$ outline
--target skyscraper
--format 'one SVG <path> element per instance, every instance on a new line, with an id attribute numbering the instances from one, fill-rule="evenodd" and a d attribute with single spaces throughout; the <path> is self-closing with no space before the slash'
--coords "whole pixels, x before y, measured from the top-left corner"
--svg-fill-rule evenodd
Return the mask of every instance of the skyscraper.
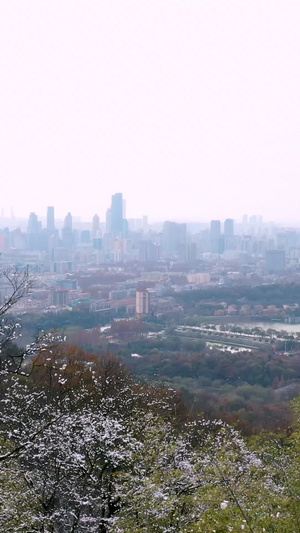
<path id="1" fill-rule="evenodd" d="M 32 212 L 29 217 L 28 223 L 27 236 L 28 247 L 30 250 L 34 250 L 38 249 L 38 238 L 40 229 L 40 225 L 36 214 Z"/>
<path id="2" fill-rule="evenodd" d="M 72 216 L 70 212 L 66 215 L 66 216 L 64 220 L 64 228 L 70 228 L 68 229 L 72 230 Z"/>
<path id="3" fill-rule="evenodd" d="M 223 240 L 221 237 L 221 224 L 220 220 L 212 220 L 210 226 L 210 234 L 211 252 L 216 253 L 222 253 L 223 251 Z"/>
<path id="4" fill-rule="evenodd" d="M 96 214 L 95 214 L 92 220 L 92 236 L 93 238 L 97 237 L 100 229 L 100 223 L 99 216 Z"/>
<path id="5" fill-rule="evenodd" d="M 220 220 L 211 220 L 210 227 L 210 233 L 211 239 L 219 239 L 221 235 L 221 224 Z"/>
<path id="6" fill-rule="evenodd" d="M 31 211 L 28 222 L 28 226 L 27 233 L 30 234 L 37 234 L 39 231 L 39 224 L 37 215 Z"/>
<path id="7" fill-rule="evenodd" d="M 111 201 L 111 214 L 110 218 L 111 224 L 111 230 L 114 235 L 122 236 L 123 230 L 123 198 L 122 193 L 117 193 L 112 196 Z"/>
<path id="8" fill-rule="evenodd" d="M 106 226 L 105 228 L 107 233 L 110 233 L 111 231 L 111 208 L 108 208 L 106 212 Z"/>
<path id="9" fill-rule="evenodd" d="M 175 255 L 180 256 L 180 259 L 185 260 L 186 256 L 187 235 L 186 234 L 186 224 L 182 223 L 178 223 L 169 221 L 164 222 L 162 239 L 163 237 L 163 249 L 165 257 L 170 257 Z"/>
<path id="10" fill-rule="evenodd" d="M 232 219 L 226 219 L 224 223 L 224 236 L 227 237 L 233 237 L 234 233 L 234 220 Z"/>
<path id="11" fill-rule="evenodd" d="M 248 215 L 246 214 L 244 214 L 242 220 L 243 231 L 246 232 L 248 228 Z"/>
<path id="12" fill-rule="evenodd" d="M 73 240 L 72 221 L 72 216 L 70 212 L 66 215 L 66 216 L 64 220 L 64 226 L 62 230 L 62 240 L 65 247 L 71 249 L 73 244 Z"/>
<path id="13" fill-rule="evenodd" d="M 229 250 L 233 250 L 235 241 L 234 238 L 234 220 L 232 219 L 226 219 L 224 223 L 224 248 L 226 251 Z"/>
<path id="14" fill-rule="evenodd" d="M 49 233 L 53 233 L 55 230 L 55 226 L 54 211 L 54 207 L 52 206 L 48 206 L 47 211 L 47 230 Z"/>

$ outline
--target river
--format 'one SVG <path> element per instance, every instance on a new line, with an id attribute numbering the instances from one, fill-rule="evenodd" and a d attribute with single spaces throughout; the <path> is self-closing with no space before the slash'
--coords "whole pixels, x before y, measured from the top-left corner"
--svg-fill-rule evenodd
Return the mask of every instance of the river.
<path id="1" fill-rule="evenodd" d="M 277 331 L 281 331 L 281 330 L 285 331 L 289 333 L 299 333 L 300 331 L 300 324 L 292 324 L 280 322 L 264 322 L 266 321 L 258 322 L 253 321 L 246 323 L 248 322 L 237 322 L 239 321 L 233 323 L 238 324 L 239 324 L 244 328 L 252 328 L 259 327 L 265 330 L 269 329 L 273 329 Z"/>
<path id="2" fill-rule="evenodd" d="M 209 324 L 220 325 L 231 324 L 239 326 L 244 329 L 252 329 L 256 327 L 261 328 L 265 330 L 269 329 L 273 329 L 277 331 L 285 331 L 289 333 L 300 333 L 300 324 L 291 324 L 283 322 L 269 321 L 262 321 L 250 320 L 245 317 L 243 318 L 235 316 L 235 317 L 205 317 L 202 324 Z"/>

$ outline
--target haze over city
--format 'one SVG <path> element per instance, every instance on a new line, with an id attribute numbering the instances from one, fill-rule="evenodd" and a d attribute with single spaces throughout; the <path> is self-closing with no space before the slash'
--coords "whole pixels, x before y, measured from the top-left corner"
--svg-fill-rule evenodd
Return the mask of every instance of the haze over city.
<path id="1" fill-rule="evenodd" d="M 0 0 L 0 533 L 165 533 L 258 532 L 299 533 L 300 529 L 300 134 L 300 0 Z"/>
<path id="2" fill-rule="evenodd" d="M 133 217 L 148 215 L 151 220 L 208 221 L 215 218 L 241 218 L 244 213 L 262 213 L 265 219 L 297 223 L 300 187 L 299 128 L 299 27 L 300 3 L 279 1 L 241 2 L 156 1 L 126 2 L 65 0 L 48 2 L 0 0 L 0 66 L 1 70 L 0 111 L 1 205 L 8 215 L 11 205 L 17 215 L 27 218 L 30 212 L 45 213 L 48 205 L 55 205 L 57 218 L 63 218 L 68 210 L 86 220 L 95 213 L 104 214 L 114 191 L 122 191 L 127 200 L 127 212 Z"/>

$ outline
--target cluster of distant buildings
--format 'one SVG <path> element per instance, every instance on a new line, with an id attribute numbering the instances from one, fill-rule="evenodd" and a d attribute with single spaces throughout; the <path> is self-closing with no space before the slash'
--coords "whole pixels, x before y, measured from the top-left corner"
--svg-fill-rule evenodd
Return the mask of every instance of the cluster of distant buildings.
<path id="1" fill-rule="evenodd" d="M 184 265 L 183 271 L 189 273 L 190 279 L 199 284 L 209 282 L 212 269 L 219 264 L 231 265 L 231 270 L 238 278 L 245 269 L 245 265 L 260 275 L 283 275 L 286 269 L 296 271 L 300 266 L 300 232 L 296 229 L 283 229 L 263 223 L 262 217 L 245 215 L 239 224 L 229 217 L 223 223 L 219 220 L 213 220 L 208 224 L 181 223 L 170 221 L 150 225 L 146 216 L 139 219 L 126 218 L 126 204 L 121 192 L 111 196 L 111 203 L 101 221 L 98 215 L 94 215 L 90 222 L 83 223 L 73 218 L 69 211 L 62 222 L 56 221 L 54 206 L 48 207 L 44 225 L 35 213 L 30 213 L 26 226 L 14 227 L 10 225 L 0 228 L 0 250 L 2 264 L 15 264 L 28 266 L 38 273 L 66 274 L 104 265 L 130 265 L 138 262 L 145 270 L 158 270 L 157 265 Z"/>
<path id="2" fill-rule="evenodd" d="M 208 224 L 167 221 L 160 224 L 150 224 L 146 216 L 139 219 L 126 218 L 126 206 L 121 192 L 112 195 L 110 205 L 102 219 L 97 214 L 88 222 L 82 223 L 68 212 L 62 222 L 56 219 L 54 206 L 49 206 L 42 222 L 35 213 L 31 213 L 25 224 L 3 224 L 4 220 L 0 216 L 0 268 L 10 265 L 16 265 L 20 268 L 28 268 L 37 275 L 35 289 L 16 305 L 17 312 L 43 312 L 65 309 L 86 309 L 92 312 L 141 317 L 151 314 L 157 315 L 182 313 L 176 294 L 214 285 L 223 286 L 242 284 L 270 283 L 279 279 L 300 282 L 300 230 L 293 228 L 284 229 L 263 223 L 262 217 L 245 217 L 239 223 L 228 217 L 225 221 L 213 220 Z M 215 302 L 216 306 L 212 313 L 218 315 L 255 315 L 280 316 L 282 310 L 273 306 L 249 308 L 246 304 L 238 307 Z M 8 297 L 11 289 L 3 277 L 0 281 L 0 304 Z"/>
<path id="3" fill-rule="evenodd" d="M 59 312 L 63 310 L 89 312 L 107 315 L 112 318 L 116 316 L 136 317 L 141 318 L 148 315 L 156 316 L 167 315 L 171 318 L 177 318 L 183 314 L 181 294 L 195 291 L 205 287 L 209 292 L 203 292 L 202 300 L 197 308 L 197 313 L 201 315 L 213 316 L 252 316 L 279 317 L 284 319 L 298 314 L 297 306 L 254 305 L 241 301 L 234 305 L 229 302 L 212 299 L 209 295 L 210 287 L 240 283 L 252 285 L 251 274 L 225 270 L 224 265 L 212 265 L 210 271 L 197 271 L 187 267 L 186 272 L 178 271 L 175 264 L 166 269 L 166 263 L 162 262 L 156 269 L 152 268 L 145 270 L 140 264 L 133 266 L 129 264 L 122 266 L 114 265 L 91 268 L 77 272 L 64 274 L 51 272 L 36 273 L 34 288 L 14 306 L 13 313 L 33 313 L 42 314 L 49 312 Z M 4 276 L 0 280 L 0 304 L 11 295 L 11 286 Z"/>
<path id="4" fill-rule="evenodd" d="M 225 302 L 219 303 L 215 302 L 210 302 L 211 305 L 219 305 L 220 309 L 214 311 L 213 315 L 219 317 L 228 316 L 235 317 L 233 316 L 249 317 L 253 316 L 258 318 L 262 317 L 269 318 L 278 318 L 282 319 L 286 317 L 289 311 L 295 311 L 299 309 L 299 306 L 296 304 L 291 305 L 277 306 L 273 304 L 264 306 L 260 304 L 253 305 L 247 304 L 243 304 L 239 306 L 231 304 L 229 305 Z M 297 321 L 300 319 L 297 317 L 293 320 Z"/>

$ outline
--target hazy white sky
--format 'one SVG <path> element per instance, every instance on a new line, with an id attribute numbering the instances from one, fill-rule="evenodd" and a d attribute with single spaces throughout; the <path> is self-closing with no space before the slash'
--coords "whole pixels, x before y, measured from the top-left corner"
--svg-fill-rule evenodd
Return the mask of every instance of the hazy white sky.
<path id="1" fill-rule="evenodd" d="M 64 216 L 68 210 L 87 219 L 97 212 L 103 221 L 112 193 L 123 192 L 127 202 L 127 217 L 149 214 L 150 219 L 174 219 L 203 220 L 211 218 L 238 217 L 245 213 L 260 213 L 269 219 L 300 220 L 300 57 L 300 0 L 286 0 L 0 0 L 0 145 L 1 205 L 8 214 L 12 205 L 16 214 L 27 216 L 31 210 L 43 215 L 47 205 L 55 205 L 57 216 Z"/>

